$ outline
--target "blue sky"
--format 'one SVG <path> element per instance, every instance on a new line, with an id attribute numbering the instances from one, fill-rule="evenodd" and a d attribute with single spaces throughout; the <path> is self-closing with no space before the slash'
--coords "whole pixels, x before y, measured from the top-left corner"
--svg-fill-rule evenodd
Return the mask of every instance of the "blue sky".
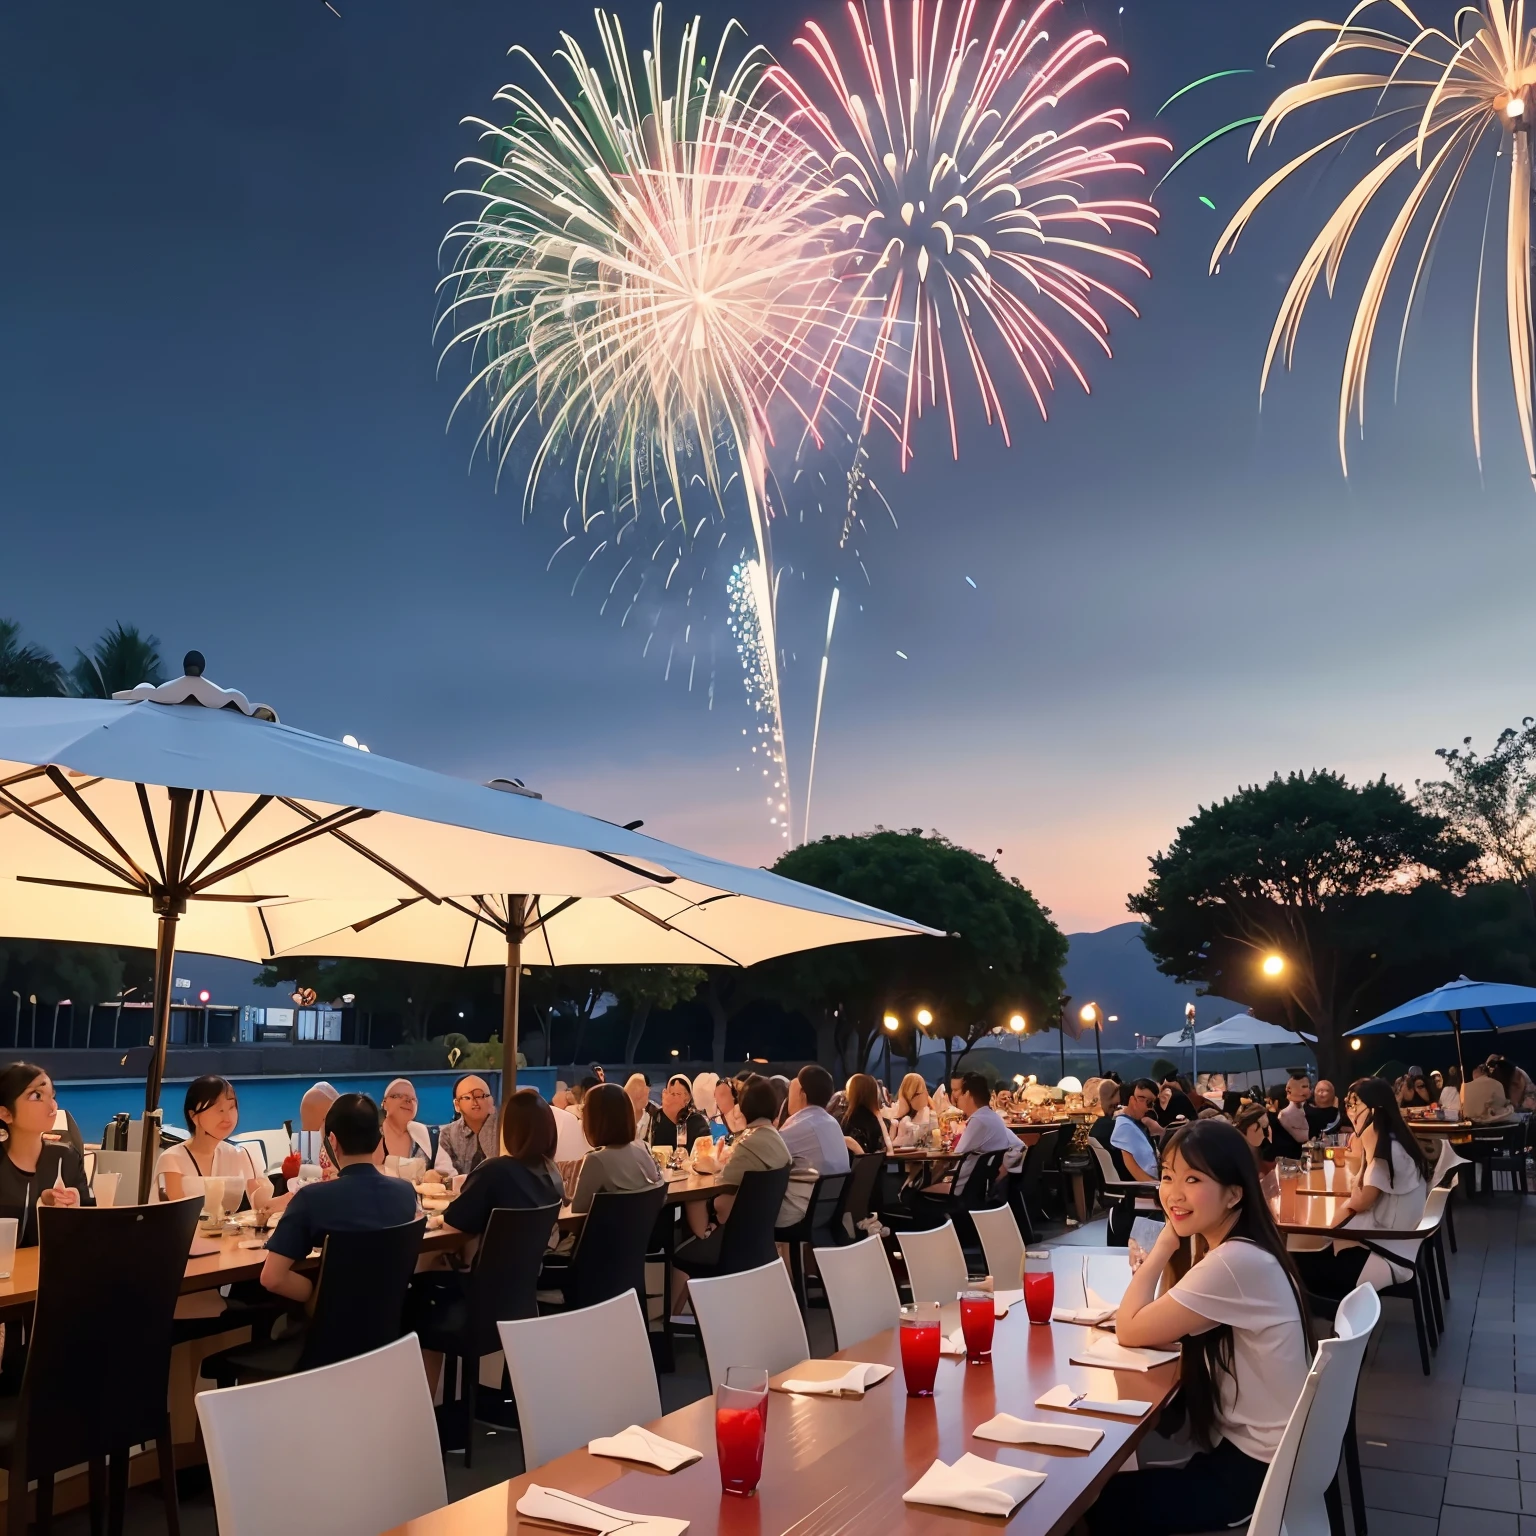
<path id="1" fill-rule="evenodd" d="M 589 11 L 464 0 L 340 0 L 340 21 L 315 0 L 247 4 L 12 1 L 0 17 L 0 517 L 6 532 L 0 611 L 64 655 L 119 618 L 153 629 L 172 658 L 197 645 L 216 679 L 272 703 L 288 721 L 466 776 L 517 773 L 554 799 L 752 863 L 775 853 L 740 731 L 748 723 L 738 683 L 722 665 L 714 705 L 544 566 L 559 537 L 546 517 L 523 525 L 516 483 L 499 491 L 466 430 L 445 431 L 454 383 L 435 374 L 434 283 L 456 159 L 474 146 L 459 118 L 488 111 L 514 41 L 547 55 L 558 21 L 590 37 Z M 1349 301 L 1314 302 L 1298 363 L 1258 408 L 1258 374 L 1273 309 L 1332 179 L 1261 220 L 1215 280 L 1204 275 L 1211 242 L 1254 176 L 1234 140 L 1169 181 L 1140 320 L 1116 323 L 1115 360 L 1092 365 L 1092 398 L 1061 392 L 1045 425 L 1014 402 L 1014 447 L 968 422 L 958 465 L 931 433 L 905 476 L 877 452 L 876 474 L 901 526 L 868 535 L 869 588 L 844 594 L 823 727 L 812 832 L 927 826 L 1002 859 L 1073 930 L 1123 921 L 1123 898 L 1195 805 L 1293 766 L 1412 780 L 1435 770 L 1434 747 L 1491 733 L 1529 711 L 1536 514 L 1499 369 L 1489 366 L 1484 475 L 1473 460 L 1468 409 L 1470 294 L 1478 231 L 1458 224 L 1445 241 L 1393 405 L 1389 357 L 1373 383 L 1366 436 L 1344 480 L 1334 450 L 1334 398 Z M 1131 101 L 1143 123 L 1173 89 L 1208 70 L 1260 63 L 1266 43 L 1312 6 L 1220 0 L 1127 0 L 1125 7 L 1072 2 L 1068 20 L 1101 25 L 1132 59 Z M 811 569 L 786 606 L 788 729 L 797 782 L 803 784 L 826 575 Z M 1167 126 L 1181 145 L 1258 106 L 1280 76 L 1259 74 L 1183 103 Z M 741 4 L 752 38 L 783 52 L 803 8 Z"/>

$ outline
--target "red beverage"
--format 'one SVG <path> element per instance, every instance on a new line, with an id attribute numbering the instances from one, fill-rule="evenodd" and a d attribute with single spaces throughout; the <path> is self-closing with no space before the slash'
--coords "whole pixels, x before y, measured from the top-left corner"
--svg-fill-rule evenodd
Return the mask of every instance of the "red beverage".
<path id="1" fill-rule="evenodd" d="M 1023 1277 L 1024 1301 L 1031 1324 L 1049 1324 L 1054 1304 L 1054 1272 L 1032 1273 L 1026 1271 Z"/>
<path id="2" fill-rule="evenodd" d="M 964 1291 L 960 1293 L 960 1306 L 962 1331 L 966 1347 L 968 1364 L 982 1364 L 990 1359 L 996 1317 L 994 1296 L 989 1292 Z"/>
<path id="3" fill-rule="evenodd" d="M 717 1450 L 723 1492 L 749 1496 L 755 1493 L 761 1475 L 766 1435 L 768 1400 L 767 1372 L 760 1369 L 733 1367 L 727 1369 L 726 1380 L 717 1391 L 716 1426 Z"/>
<path id="4" fill-rule="evenodd" d="M 900 1334 L 901 1358 L 908 1396 L 923 1397 L 932 1396 L 941 1350 L 941 1333 L 938 1306 L 933 1304 L 902 1308 Z"/>

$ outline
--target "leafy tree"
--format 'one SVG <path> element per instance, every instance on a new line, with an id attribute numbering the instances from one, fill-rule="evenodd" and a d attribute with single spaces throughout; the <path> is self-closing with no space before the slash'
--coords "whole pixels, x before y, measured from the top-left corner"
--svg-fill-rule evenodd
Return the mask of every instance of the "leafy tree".
<path id="1" fill-rule="evenodd" d="M 430 1040 L 435 1021 L 455 1003 L 488 998 L 501 974 L 488 968 L 467 969 L 408 962 L 292 957 L 267 962 L 255 980 L 257 985 L 275 988 L 287 980 L 313 989 L 322 1001 L 332 1001 L 352 993 L 360 1006 L 377 1013 L 398 1015 L 409 1040 Z"/>
<path id="2" fill-rule="evenodd" d="M 90 653 L 77 650 L 77 660 L 70 673 L 73 691 L 82 698 L 109 698 L 116 692 L 131 689 L 144 682 L 158 685 L 165 680 L 164 665 L 158 649 L 159 641 L 154 635 L 142 635 L 136 627 L 120 622 L 101 636 Z"/>
<path id="3" fill-rule="evenodd" d="M 1250 1005 L 1261 1018 L 1317 1035 L 1321 1068 L 1332 1075 L 1339 1069 L 1343 1032 L 1360 1020 L 1363 1005 L 1384 993 L 1402 932 L 1424 927 L 1424 916 L 1465 880 L 1478 851 L 1383 779 L 1357 786 L 1328 771 L 1274 778 L 1197 812 L 1168 850 L 1154 857 L 1148 886 L 1128 900 L 1130 909 L 1145 919 L 1143 939 L 1164 974 Z M 1275 979 L 1264 975 L 1260 962 L 1272 951 L 1284 958 L 1284 970 Z"/>
<path id="4" fill-rule="evenodd" d="M 859 942 L 815 949 L 755 968 L 783 1005 L 801 1011 L 817 1029 L 818 1057 L 830 1066 L 862 1068 L 890 1008 L 909 1018 L 918 1006 L 929 1008 L 946 1043 L 946 1071 L 950 1065 L 954 1038 L 971 1045 L 1019 1011 L 1039 1021 L 1052 1015 L 1068 944 L 1048 913 L 1018 881 L 1003 875 L 990 861 L 933 833 L 879 829 L 861 836 L 826 837 L 790 851 L 777 861 L 774 872 L 911 918 L 946 935 Z"/>
<path id="5" fill-rule="evenodd" d="M 707 982 L 707 974 L 702 968 L 687 966 L 627 966 L 612 969 L 613 988 L 620 1002 L 628 1006 L 630 1011 L 626 1033 L 624 1063 L 626 1067 L 633 1067 L 646 1025 L 654 1009 L 666 1011 L 691 1000 Z M 722 1051 L 715 1058 L 716 1068 L 723 1066 L 723 1037 L 720 1041 Z"/>
<path id="6" fill-rule="evenodd" d="M 1471 750 L 1472 737 L 1465 737 L 1461 747 L 1436 750 L 1446 767 L 1447 779 L 1418 784 L 1419 804 L 1425 811 L 1443 818 L 1462 838 L 1478 847 L 1486 874 L 1518 884 L 1536 915 L 1536 721 L 1526 716 L 1519 730 L 1511 727 L 1502 731 L 1486 757 Z"/>
<path id="7" fill-rule="evenodd" d="M 0 1010 L 0 1030 L 10 1032 L 16 1001 L 12 992 L 25 999 L 36 995 L 40 1005 L 53 1006 L 69 1000 L 73 1005 L 70 1030 L 72 1043 L 77 1021 L 89 1021 L 91 1007 L 115 1000 L 129 984 L 138 986 L 141 1001 L 150 995 L 150 957 L 147 951 L 123 951 L 105 946 L 18 939 L 0 940 L 0 997 L 5 1005 Z"/>
<path id="8" fill-rule="evenodd" d="M 41 647 L 21 643 L 19 625 L 13 621 L 0 619 L 0 696 L 25 697 L 61 696 L 65 691 L 65 681 L 62 667 L 54 657 Z"/>

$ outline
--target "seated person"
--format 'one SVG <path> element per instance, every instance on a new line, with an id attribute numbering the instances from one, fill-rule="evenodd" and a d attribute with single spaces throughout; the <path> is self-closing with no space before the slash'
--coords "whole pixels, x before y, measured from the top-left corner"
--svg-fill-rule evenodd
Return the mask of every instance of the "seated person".
<path id="1" fill-rule="evenodd" d="M 910 1072 L 902 1079 L 896 1099 L 881 1112 L 891 1127 L 893 1145 L 900 1147 L 909 1147 L 928 1140 L 933 1127 L 937 1123 L 926 1081 L 918 1072 Z"/>
<path id="2" fill-rule="evenodd" d="M 981 1156 L 994 1152 L 1003 1152 L 1000 1174 L 1016 1171 L 1022 1162 L 1024 1149 L 1021 1141 L 991 1106 L 991 1091 L 987 1080 L 980 1072 L 967 1072 L 958 1079 L 954 1096 L 956 1105 L 965 1116 L 965 1126 L 953 1151 L 959 1161 L 952 1176 L 938 1180 L 921 1191 L 922 1198 L 946 1198 L 957 1190 L 965 1190 L 971 1171 Z"/>
<path id="3" fill-rule="evenodd" d="M 1197 1109 L 1183 1080 L 1174 1073 L 1165 1077 L 1160 1087 L 1158 1120 L 1165 1126 L 1179 1120 L 1189 1121 L 1197 1118 Z"/>
<path id="4" fill-rule="evenodd" d="M 865 1155 L 886 1152 L 886 1144 L 883 1124 L 879 1115 L 879 1094 L 877 1081 L 870 1074 L 858 1073 L 848 1079 L 846 1090 L 847 1107 L 841 1121 L 841 1129 L 850 1155 Z"/>
<path id="5" fill-rule="evenodd" d="M 850 1169 L 849 1151 L 841 1127 L 826 1107 L 833 1097 L 833 1079 L 827 1069 L 813 1062 L 801 1068 L 789 1085 L 786 1114 L 780 1133 L 792 1156 L 794 1170 L 777 1225 L 788 1228 L 805 1215 L 817 1175 L 846 1174 Z"/>
<path id="6" fill-rule="evenodd" d="M 404 1160 L 421 1158 L 424 1170 L 432 1165 L 433 1159 L 429 1134 L 425 1125 L 417 1119 L 418 1099 L 413 1085 L 407 1078 L 394 1078 L 386 1087 L 382 1101 L 384 1117 L 382 1128 L 382 1152 L 384 1156 L 392 1155 Z"/>
<path id="7" fill-rule="evenodd" d="M 1398 1098 L 1400 1108 L 1426 1108 L 1437 1102 L 1435 1096 L 1431 1093 L 1426 1076 L 1422 1070 L 1417 1068 L 1410 1068 Z"/>
<path id="8" fill-rule="evenodd" d="M 710 1134 L 707 1120 L 694 1105 L 691 1081 L 686 1074 L 679 1073 L 670 1077 L 665 1085 L 659 1110 L 651 1116 L 648 1132 L 650 1146 L 687 1150 L 691 1148 L 696 1138 Z"/>
<path id="9" fill-rule="evenodd" d="M 1157 1088 L 1149 1079 L 1138 1079 L 1130 1086 L 1121 1112 L 1113 1121 L 1110 1140 L 1110 1155 L 1122 1179 L 1155 1186 L 1160 1178 L 1157 1151 L 1144 1123 L 1149 1120 L 1156 1100 Z M 1136 1214 L 1134 1199 L 1120 1198 L 1110 1213 L 1108 1224 L 1108 1242 L 1113 1246 L 1126 1246 Z"/>
<path id="10" fill-rule="evenodd" d="M 161 1152 L 155 1173 L 162 1182 L 167 1202 L 184 1198 L 183 1180 L 215 1178 L 236 1182 L 244 1195 L 266 1174 L 249 1147 L 232 1145 L 228 1139 L 238 1125 L 238 1100 L 233 1086 L 221 1076 L 209 1075 L 198 1077 L 188 1087 L 184 1101 L 184 1119 L 191 1133 L 190 1140 Z M 240 1202 L 225 1201 L 225 1210 L 234 1210 Z"/>
<path id="11" fill-rule="evenodd" d="M 0 1122 L 6 1134 L 0 1146 L 0 1216 L 17 1219 L 19 1248 L 38 1244 L 36 1211 L 39 1206 L 90 1206 L 96 1203 L 86 1180 L 83 1159 L 67 1142 L 50 1140 L 58 1110 L 53 1084 L 48 1074 L 33 1064 L 15 1063 L 0 1070 Z"/>
<path id="12" fill-rule="evenodd" d="M 624 1084 L 624 1090 L 630 1097 L 636 1120 L 636 1139 L 649 1145 L 651 1122 L 659 1110 L 650 1100 L 650 1086 L 648 1076 L 638 1071 L 631 1074 Z"/>
<path id="13" fill-rule="evenodd" d="M 1475 1123 L 1484 1124 L 1507 1120 L 1513 1118 L 1513 1112 L 1503 1089 L 1497 1079 L 1490 1074 L 1486 1065 L 1480 1063 L 1473 1067 L 1473 1079 L 1464 1089 L 1461 1096 L 1461 1109 L 1464 1118 Z"/>
<path id="14" fill-rule="evenodd" d="M 662 1181 L 661 1171 L 649 1149 L 635 1139 L 635 1113 L 630 1097 L 620 1085 L 604 1083 L 589 1088 L 583 1100 L 583 1131 L 592 1148 L 581 1161 L 571 1200 L 572 1212 L 587 1214 L 595 1195 L 604 1191 L 631 1192 L 653 1187 Z"/>
<path id="15" fill-rule="evenodd" d="M 739 1081 L 729 1078 L 721 1078 L 713 1090 L 714 1113 L 711 1119 L 725 1128 L 726 1134 L 722 1140 L 730 1144 L 745 1128 L 746 1122 L 739 1105 L 742 1086 Z"/>
<path id="16" fill-rule="evenodd" d="M 1295 1160 L 1300 1158 L 1302 1142 L 1296 1135 L 1295 1114 L 1289 1117 L 1292 1123 L 1288 1125 L 1284 1117 L 1291 1108 L 1286 1087 L 1271 1086 L 1266 1088 L 1264 1096 L 1270 1119 L 1269 1135 L 1277 1158 Z M 1304 1127 L 1305 1117 L 1303 1112 L 1300 1117 Z"/>
<path id="17" fill-rule="evenodd" d="M 1331 1135 L 1339 1130 L 1344 1120 L 1342 1107 L 1339 1103 L 1334 1083 L 1326 1079 L 1320 1079 L 1315 1086 L 1310 1103 L 1306 1105 L 1304 1110 L 1311 1136 Z"/>
<path id="18" fill-rule="evenodd" d="M 445 1182 L 455 1174 L 467 1175 L 484 1161 L 498 1155 L 495 1101 L 485 1080 L 474 1074 L 466 1074 L 455 1083 L 452 1096 L 457 1118 L 441 1129 L 436 1159 L 432 1170 Z"/>
<path id="19" fill-rule="evenodd" d="M 1105 1078 L 1100 1080 L 1097 1091 L 1100 1114 L 1090 1128 L 1088 1135 L 1107 1150 L 1110 1148 L 1114 1119 L 1121 1102 L 1121 1085 L 1115 1080 Z"/>
<path id="20" fill-rule="evenodd" d="M 480 1163 L 466 1178 L 458 1194 L 444 1213 L 444 1229 L 481 1236 L 494 1208 L 527 1209 L 561 1204 L 564 1199 L 564 1185 L 553 1158 L 557 1148 L 556 1113 L 533 1088 L 514 1091 L 501 1116 L 502 1153 Z M 472 1255 L 472 1247 L 463 1253 L 466 1259 Z"/>
<path id="21" fill-rule="evenodd" d="M 1443 1076 L 1443 1087 L 1439 1097 L 1439 1104 L 1443 1118 L 1449 1121 L 1459 1121 L 1462 1116 L 1462 1092 L 1461 1073 L 1458 1067 L 1453 1065 L 1445 1069 Z"/>
<path id="22" fill-rule="evenodd" d="M 366 1094 L 350 1093 L 338 1096 L 327 1111 L 323 1133 L 329 1157 L 338 1172 L 335 1180 L 305 1185 L 291 1198 L 281 1223 L 269 1238 L 260 1280 L 263 1288 L 292 1301 L 306 1303 L 314 1291 L 313 1282 L 294 1268 L 331 1233 L 380 1230 L 416 1220 L 417 1202 L 415 1190 L 406 1182 L 384 1176 L 377 1162 L 381 1135 L 379 1106 Z"/>

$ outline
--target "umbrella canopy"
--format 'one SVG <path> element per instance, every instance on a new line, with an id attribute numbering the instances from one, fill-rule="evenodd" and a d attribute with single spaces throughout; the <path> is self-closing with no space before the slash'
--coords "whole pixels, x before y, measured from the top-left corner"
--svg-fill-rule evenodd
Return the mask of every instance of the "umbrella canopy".
<path id="1" fill-rule="evenodd" d="M 1226 1019 L 1199 1032 L 1197 1038 L 1201 1046 L 1233 1045 L 1238 1046 L 1295 1045 L 1299 1042 L 1315 1043 L 1316 1036 L 1302 1034 L 1258 1019 L 1250 1014 L 1241 1014 Z"/>
<path id="2" fill-rule="evenodd" d="M 271 711 L 203 678 L 201 656 L 190 653 L 185 676 L 158 688 L 142 687 L 114 700 L 0 698 L 0 871 L 0 934 L 156 948 L 154 1034 L 145 1113 L 158 1110 L 176 947 L 259 961 L 310 945 L 328 931 L 384 927 L 419 908 L 450 907 L 472 936 L 499 932 L 509 979 L 504 998 L 505 1083 L 515 1081 L 517 992 L 523 942 L 549 922 L 599 898 L 652 931 L 658 943 L 644 958 L 665 963 L 686 932 L 690 956 L 742 962 L 821 944 L 929 932 L 915 923 L 758 871 L 740 870 L 522 793 L 501 793 L 283 726 Z M 757 926 L 749 936 L 725 909 L 750 899 Z M 142 1200 L 155 1144 L 146 1126 Z M 708 934 L 719 929 L 738 952 L 712 947 Z M 709 897 L 656 898 L 674 886 Z M 411 959 L 411 951 L 391 945 L 373 952 Z M 461 905 L 482 914 L 474 925 L 459 915 Z M 623 954 L 639 954 L 642 946 L 630 936 Z"/>
<path id="3" fill-rule="evenodd" d="M 1536 1029 L 1536 989 L 1507 984 L 1479 982 L 1462 977 L 1431 992 L 1419 996 L 1351 1031 L 1349 1035 L 1388 1034 L 1444 1034 L 1471 1031 Z"/>

